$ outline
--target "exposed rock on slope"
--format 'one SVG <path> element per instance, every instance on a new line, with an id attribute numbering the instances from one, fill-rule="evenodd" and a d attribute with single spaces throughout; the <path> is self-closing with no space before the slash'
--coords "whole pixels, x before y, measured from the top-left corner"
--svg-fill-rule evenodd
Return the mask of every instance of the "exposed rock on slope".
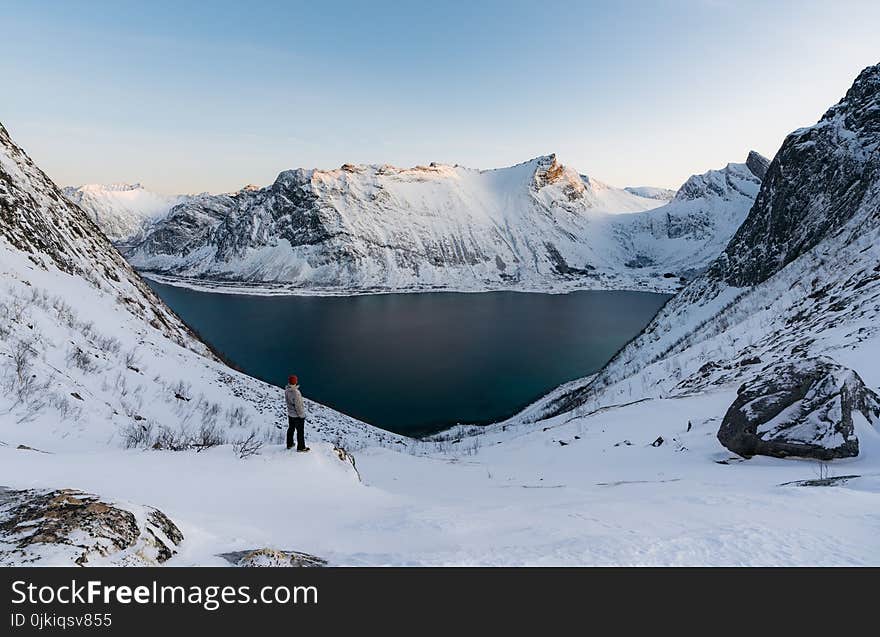
<path id="1" fill-rule="evenodd" d="M 770 160 L 755 151 L 751 151 L 747 157 L 746 164 L 750 171 L 757 177 L 762 180 L 764 179 L 770 164 Z"/>
<path id="2" fill-rule="evenodd" d="M 859 455 L 859 443 L 852 416 L 860 413 L 872 426 L 880 421 L 880 397 L 865 386 L 859 375 L 827 358 L 814 358 L 762 369 L 758 375 L 741 386 L 737 398 L 726 413 L 718 433 L 718 440 L 730 450 L 742 456 L 765 455 L 784 457 L 793 455 L 827 460 Z"/>
<path id="3" fill-rule="evenodd" d="M 184 537 L 175 524 L 159 510 L 149 507 L 103 502 L 96 496 L 69 489 L 55 491 L 37 490 L 11 490 L 0 488 L 0 564 L 88 565 L 98 563 L 133 566 L 155 565 L 166 561 L 176 553 Z"/>
<path id="4" fill-rule="evenodd" d="M 327 561 L 316 556 L 294 551 L 285 551 L 266 548 L 247 551 L 240 551 L 222 554 L 221 556 L 235 566 L 242 567 L 322 567 L 327 565 Z"/>

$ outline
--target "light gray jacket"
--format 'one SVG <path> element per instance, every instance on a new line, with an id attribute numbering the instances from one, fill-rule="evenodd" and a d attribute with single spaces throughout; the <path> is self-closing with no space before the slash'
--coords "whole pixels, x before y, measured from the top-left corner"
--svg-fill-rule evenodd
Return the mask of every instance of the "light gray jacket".
<path id="1" fill-rule="evenodd" d="M 302 396 L 298 385 L 292 385 L 288 384 L 285 389 L 285 398 L 287 407 L 288 417 L 294 417 L 305 418 L 305 410 Z"/>

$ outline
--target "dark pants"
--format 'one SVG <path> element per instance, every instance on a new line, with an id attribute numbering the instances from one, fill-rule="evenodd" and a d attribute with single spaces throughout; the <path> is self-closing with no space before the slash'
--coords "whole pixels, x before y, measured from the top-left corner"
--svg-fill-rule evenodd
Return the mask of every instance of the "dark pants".
<path id="1" fill-rule="evenodd" d="M 290 449 L 293 445 L 293 433 L 296 429 L 297 437 L 297 449 L 300 450 L 305 448 L 304 431 L 304 425 L 305 419 L 298 417 L 290 417 L 289 415 L 288 420 L 289 424 L 286 437 L 287 448 Z"/>

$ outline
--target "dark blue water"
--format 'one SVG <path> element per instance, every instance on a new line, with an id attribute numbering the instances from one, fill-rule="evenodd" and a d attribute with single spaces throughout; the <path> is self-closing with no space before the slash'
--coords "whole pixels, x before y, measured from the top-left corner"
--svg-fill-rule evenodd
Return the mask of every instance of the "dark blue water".
<path id="1" fill-rule="evenodd" d="M 411 435 L 425 434 L 460 422 L 473 423 L 495 421 L 509 416 L 558 385 L 597 371 L 618 349 L 641 330 L 667 300 L 669 295 L 615 291 L 588 291 L 559 295 L 506 292 L 393 294 L 346 297 L 265 297 L 201 292 L 150 282 L 150 286 L 201 336 L 249 374 L 282 387 L 290 373 L 298 374 L 304 395 L 376 426 Z"/>

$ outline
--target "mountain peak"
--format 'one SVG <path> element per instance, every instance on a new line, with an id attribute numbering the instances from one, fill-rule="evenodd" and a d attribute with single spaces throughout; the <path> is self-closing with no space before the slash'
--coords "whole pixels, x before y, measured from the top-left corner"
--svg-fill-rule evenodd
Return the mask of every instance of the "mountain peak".
<path id="1" fill-rule="evenodd" d="M 750 150 L 746 160 L 746 165 L 753 174 L 760 179 L 763 180 L 771 161 L 756 151 Z"/>
<path id="2" fill-rule="evenodd" d="M 722 199 L 727 199 L 747 192 L 747 196 L 754 197 L 763 179 L 758 175 L 761 170 L 762 161 L 768 161 L 757 153 L 750 153 L 749 158 L 754 166 L 738 163 L 730 163 L 721 169 L 713 169 L 701 174 L 692 175 L 680 188 L 673 199 L 681 201 L 703 199 L 709 197 L 718 197 Z"/>
<path id="3" fill-rule="evenodd" d="M 872 132 L 877 132 L 880 127 L 877 123 L 876 110 L 880 101 L 880 64 L 864 68 L 857 77 L 842 99 L 825 113 L 820 121 L 822 123 L 844 116 L 849 130 L 854 130 L 853 126 L 859 122 L 871 122 L 877 127 L 871 127 Z"/>
<path id="4" fill-rule="evenodd" d="M 578 173 L 559 162 L 555 153 L 535 158 L 529 163 L 534 163 L 535 167 L 533 181 L 536 191 L 559 182 L 563 186 L 569 199 L 574 199 L 583 194 L 585 187 L 583 181 Z"/>

